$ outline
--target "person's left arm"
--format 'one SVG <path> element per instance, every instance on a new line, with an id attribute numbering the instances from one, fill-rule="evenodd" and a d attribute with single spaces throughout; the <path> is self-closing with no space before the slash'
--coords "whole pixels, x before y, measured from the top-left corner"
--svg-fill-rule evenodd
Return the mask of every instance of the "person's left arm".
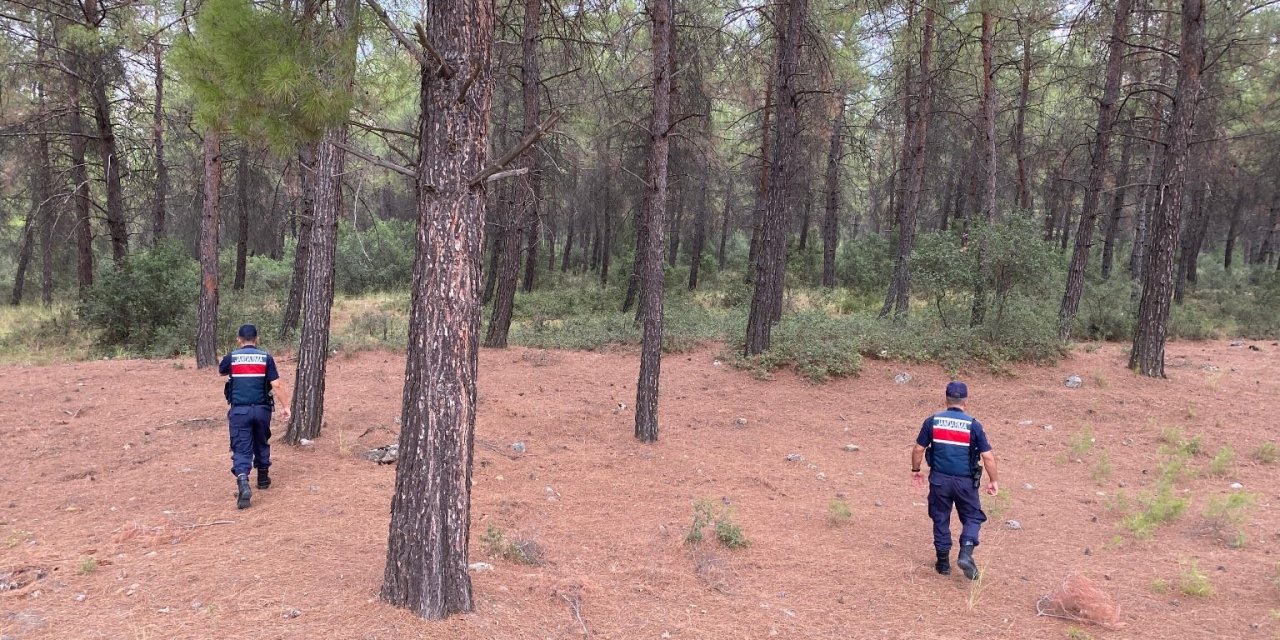
<path id="1" fill-rule="evenodd" d="M 281 403 L 282 407 L 281 412 L 281 418 L 286 421 L 290 420 L 291 416 L 291 411 L 292 397 L 289 389 L 287 385 L 280 376 L 275 363 L 274 358 L 269 357 L 268 362 L 266 375 L 268 380 L 272 386 L 273 395 L 277 402 Z"/>
<path id="2" fill-rule="evenodd" d="M 924 482 L 924 477 L 921 470 L 925 454 L 925 447 L 931 443 L 932 437 L 932 418 L 924 421 L 912 450 L 911 455 L 912 485 L 918 488 L 923 486 Z"/>

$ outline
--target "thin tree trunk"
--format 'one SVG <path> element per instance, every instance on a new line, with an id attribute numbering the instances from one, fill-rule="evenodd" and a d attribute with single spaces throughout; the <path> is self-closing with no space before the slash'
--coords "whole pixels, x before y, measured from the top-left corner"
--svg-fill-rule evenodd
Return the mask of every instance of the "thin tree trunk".
<path id="1" fill-rule="evenodd" d="M 1099 104 L 1095 140 L 1092 152 L 1091 165 L 1073 250 L 1068 270 L 1066 285 L 1058 316 L 1058 336 L 1065 341 L 1071 334 L 1084 286 L 1085 273 L 1099 210 L 1099 201 L 1104 186 L 1110 158 L 1110 149 L 1116 117 L 1128 31 L 1129 16 L 1133 0 L 1117 0 L 1114 7 L 1114 16 L 1108 48 L 1104 88 Z"/>
<path id="2" fill-rule="evenodd" d="M 494 273 L 496 278 L 490 319 L 484 341 L 484 347 L 505 349 L 512 320 L 515 294 L 518 284 L 520 265 L 520 248 L 523 236 L 519 223 L 524 217 L 518 205 L 509 198 L 502 207 L 506 212 L 498 226 L 495 247 L 497 258 L 497 268 Z"/>
<path id="3" fill-rule="evenodd" d="M 1179 73 L 1169 125 L 1169 142 L 1160 184 L 1159 207 L 1153 220 L 1151 252 L 1147 262 L 1129 366 L 1143 375 L 1164 378 L 1164 354 L 1173 286 L 1176 253 L 1180 234 L 1180 221 L 1186 182 L 1186 162 L 1201 82 L 1201 69 L 1204 59 L 1205 14 L 1203 0 L 1182 0 L 1182 44 L 1179 55 Z"/>
<path id="4" fill-rule="evenodd" d="M 201 271 L 201 286 L 197 314 L 196 359 L 198 368 L 214 366 L 218 362 L 217 351 L 217 316 L 219 300 L 218 275 L 219 217 L 221 182 L 222 178 L 221 133 L 215 126 L 205 133 L 203 144 L 203 206 L 200 229 L 199 256 Z"/>
<path id="5" fill-rule="evenodd" d="M 688 283 L 688 289 L 693 290 L 697 289 L 702 258 L 706 245 L 708 209 L 710 205 L 708 195 L 708 185 L 711 169 L 709 165 L 705 169 L 706 174 L 699 183 L 699 201 L 696 207 L 692 243 L 689 251 L 690 265 L 690 273 Z"/>
<path id="6" fill-rule="evenodd" d="M 94 117 L 97 127 L 97 141 L 106 181 L 106 202 L 107 225 L 111 240 L 113 261 L 119 265 L 127 255 L 129 242 L 123 195 L 121 158 L 118 154 L 108 90 L 101 61 L 97 57 L 91 56 L 91 96 L 94 106 Z"/>
<path id="7" fill-rule="evenodd" d="M 756 196 L 752 219 L 752 232 L 745 278 L 749 285 L 755 276 L 756 266 L 763 235 L 763 229 L 769 184 L 770 133 L 772 110 L 774 106 L 773 93 L 774 88 L 772 79 L 766 83 L 765 103 L 763 109 L 761 130 L 760 167 Z"/>
<path id="8" fill-rule="evenodd" d="M 621 311 L 625 313 L 631 310 L 640 292 L 644 250 L 648 245 L 647 237 L 649 232 L 644 217 L 645 211 L 643 207 L 637 207 L 634 216 L 635 254 Z M 643 309 L 637 309 L 637 315 Z"/>
<path id="9" fill-rule="evenodd" d="M 1203 183 L 1192 192 L 1191 203 L 1184 223 L 1179 256 L 1178 254 L 1174 294 L 1174 304 L 1183 305 L 1187 286 L 1196 284 L 1197 278 L 1198 255 L 1203 245 L 1203 237 L 1206 232 L 1209 219 L 1205 204 L 1206 193 L 1210 187 Z M 1199 163 L 1202 172 L 1204 168 L 1203 163 Z"/>
<path id="10" fill-rule="evenodd" d="M 916 218 L 923 181 L 926 160 L 927 128 L 931 106 L 931 62 L 934 36 L 935 14 L 932 2 L 926 2 L 920 47 L 919 67 L 914 82 L 908 83 L 908 101 L 912 106 L 905 140 L 903 165 L 908 174 L 904 177 L 905 191 L 895 202 L 895 216 L 899 234 L 896 251 L 894 272 L 884 305 L 878 315 L 883 319 L 892 313 L 895 319 L 904 320 L 909 312 L 911 287 L 910 266 L 916 231 Z"/>
<path id="11" fill-rule="evenodd" d="M 311 254 L 311 241 L 316 211 L 316 144 L 303 145 L 298 154 L 298 169 L 301 185 L 301 193 L 297 216 L 299 220 L 289 295 L 282 319 L 281 336 L 289 336 L 297 329 L 301 314 L 306 275 Z"/>
<path id="12" fill-rule="evenodd" d="M 1241 187 L 1241 190 L 1236 199 L 1236 204 L 1231 213 L 1227 232 L 1225 240 L 1224 255 L 1224 268 L 1227 273 L 1232 273 L 1235 244 L 1239 228 L 1243 215 L 1245 195 L 1244 187 Z"/>
<path id="13" fill-rule="evenodd" d="M 983 70 L 981 116 L 982 151 L 981 155 L 982 187 L 980 205 L 980 215 L 986 225 L 991 226 L 998 217 L 996 141 L 995 137 L 996 121 L 996 97 L 994 81 L 994 17 L 988 9 L 981 13 L 981 27 L 980 44 Z M 984 324 L 987 304 L 985 288 L 990 257 L 983 239 L 978 244 L 977 252 L 978 272 L 973 280 L 975 284 L 970 326 L 975 327 Z"/>
<path id="14" fill-rule="evenodd" d="M 643 247 L 643 279 L 640 323 L 643 331 L 641 359 L 636 398 L 635 437 L 642 442 L 655 442 L 659 437 L 658 406 L 663 326 L 663 238 L 667 198 L 670 111 L 673 89 L 670 65 L 670 56 L 674 30 L 671 0 L 652 0 L 649 8 L 652 20 L 654 77 L 653 112 L 650 124 L 650 142 L 646 176 L 646 194 L 644 226 L 648 229 Z"/>
<path id="15" fill-rule="evenodd" d="M 845 107 L 843 97 L 838 97 L 830 137 L 825 182 L 826 191 L 825 212 L 822 229 L 823 247 L 823 256 L 822 287 L 835 288 L 835 262 L 839 239 L 839 220 L 840 196 L 839 170 L 844 114 Z"/>
<path id="16" fill-rule="evenodd" d="M 347 128 L 345 123 L 328 129 L 317 147 L 315 170 L 315 209 L 311 232 L 310 254 L 307 260 L 303 294 L 300 340 L 293 392 L 292 415 L 284 439 L 288 444 L 300 444 L 303 439 L 314 440 L 320 435 L 323 425 L 327 360 L 329 349 L 331 313 L 334 294 L 335 263 L 338 220 L 343 210 L 342 182 L 345 171 L 345 150 Z M 355 72 L 359 5 L 357 0 L 338 0 L 334 12 L 334 33 L 342 43 L 341 55 L 335 56 L 328 80 L 341 89 L 350 90 Z"/>
<path id="17" fill-rule="evenodd" d="M 572 256 L 576 217 L 572 211 L 567 211 L 567 231 L 564 248 L 562 252 L 561 265 L 561 273 L 567 273 L 570 269 L 572 260 Z"/>
<path id="18" fill-rule="evenodd" d="M 686 193 L 687 188 L 687 181 L 683 186 L 678 182 L 679 189 L 675 197 L 675 208 L 674 215 L 669 216 L 670 222 L 668 229 L 667 252 L 667 263 L 673 268 L 677 265 L 683 221 L 687 203 Z"/>
<path id="19" fill-rule="evenodd" d="M 1163 192 L 1162 188 L 1154 183 L 1161 176 L 1166 148 L 1162 137 L 1165 133 L 1164 110 L 1159 93 L 1148 93 L 1148 107 L 1151 123 L 1145 173 L 1140 202 L 1136 215 L 1133 246 L 1131 251 L 1129 269 L 1131 276 L 1138 281 L 1145 280 L 1144 270 L 1148 260 L 1151 221 L 1159 205 L 1157 195 Z M 1158 47 L 1172 41 L 1176 0 L 1168 0 L 1169 11 L 1163 13 L 1163 37 L 1153 42 Z M 1168 87 L 1172 56 L 1161 55 L 1155 80 L 1156 86 Z"/>
<path id="20" fill-rule="evenodd" d="M 90 211 L 90 187 L 86 163 L 87 139 L 84 134 L 80 95 L 80 80 L 73 76 L 68 76 L 69 144 L 71 152 L 71 162 L 70 173 L 72 181 L 76 216 L 77 271 L 78 295 L 83 299 L 94 282 L 94 272 L 93 235 Z"/>
<path id="21" fill-rule="evenodd" d="M 490 59 L 495 28 L 494 2 L 487 0 L 459 0 L 428 4 L 435 49 L 458 68 L 447 78 L 423 68 L 418 177 L 418 230 L 396 484 L 392 502 L 382 600 L 432 619 L 473 610 L 472 590 L 468 569 L 470 510 L 480 318 L 479 292 L 486 200 L 483 186 L 471 187 L 468 180 L 482 169 L 486 158 L 492 91 Z"/>
<path id="22" fill-rule="evenodd" d="M 1101 270 L 1101 274 L 1104 279 L 1109 279 L 1113 271 L 1115 250 L 1118 241 L 1128 190 L 1126 186 L 1130 175 L 1130 165 L 1134 143 L 1132 136 L 1126 136 L 1121 146 L 1121 160 L 1116 172 L 1114 191 L 1110 214 L 1106 220 Z M 1125 130 L 1132 129 L 1126 125 Z"/>
<path id="23" fill-rule="evenodd" d="M 249 156 L 246 144 L 241 144 L 237 154 L 236 179 L 236 203 L 238 216 L 237 223 L 237 239 L 233 290 L 244 290 L 247 261 L 249 226 Z"/>
<path id="24" fill-rule="evenodd" d="M 1016 116 L 1014 135 L 1015 154 L 1017 166 L 1017 200 L 1019 209 L 1026 211 L 1031 211 L 1031 196 L 1028 181 L 1026 155 L 1025 122 L 1029 104 L 1031 73 L 1032 75 L 1031 40 L 1032 33 L 1026 30 L 1023 34 L 1022 47 L 1022 58 L 1020 72 L 1020 88 Z"/>
<path id="25" fill-rule="evenodd" d="M 612 216 L 612 211 L 615 205 L 614 194 L 612 182 L 613 176 L 611 163 L 607 168 L 605 189 L 605 204 L 601 212 L 603 219 L 600 236 L 600 256 L 599 271 L 601 287 L 606 287 L 608 283 L 613 239 Z"/>
<path id="26" fill-rule="evenodd" d="M 482 305 L 487 305 L 491 303 L 496 289 L 497 275 L 497 271 L 499 267 L 499 248 L 496 239 L 496 235 L 494 235 L 494 239 L 488 242 L 488 252 L 489 260 L 487 266 L 483 271 L 484 287 L 482 297 Z M 489 208 L 490 212 L 495 208 Z"/>
<path id="27" fill-rule="evenodd" d="M 540 80 L 539 59 L 537 51 L 543 0 L 525 0 L 524 5 L 525 10 L 522 37 L 522 75 L 523 135 L 528 136 L 538 128 L 541 118 L 539 94 Z M 537 267 L 537 253 L 541 227 L 540 207 L 541 193 L 541 174 L 535 145 L 524 152 L 521 165 L 529 170 L 523 178 L 526 186 L 524 212 L 526 219 L 526 259 L 523 288 L 526 293 L 533 291 Z"/>
<path id="28" fill-rule="evenodd" d="M 33 206 L 31 211 L 27 216 L 23 225 L 17 261 L 11 298 L 11 305 L 16 306 L 20 305 L 25 292 L 26 274 L 29 266 L 34 244 L 34 237 L 37 226 L 36 222 L 39 212 L 39 206 L 34 202 L 37 198 L 33 197 Z"/>
<path id="29" fill-rule="evenodd" d="M 777 61 L 773 83 L 778 93 L 775 138 L 769 161 L 769 189 L 763 227 L 763 236 L 756 263 L 753 293 L 746 334 L 745 354 L 750 357 L 769 350 L 773 325 L 780 320 L 784 280 L 790 196 L 793 188 L 795 150 L 799 131 L 798 112 L 801 37 L 808 14 L 808 0 L 789 0 L 786 6 L 786 21 L 777 46 Z"/>
<path id="30" fill-rule="evenodd" d="M 720 270 L 725 269 L 727 258 L 727 240 L 730 229 L 730 221 L 732 194 L 732 179 L 726 181 L 724 200 L 719 241 L 717 252 L 717 263 Z"/>
<path id="31" fill-rule="evenodd" d="M 164 114 L 163 110 L 164 86 L 163 48 L 158 39 L 153 46 L 155 70 L 155 103 L 153 112 L 152 135 L 156 178 L 153 192 L 152 213 L 153 220 L 152 241 L 157 242 L 164 237 L 166 230 L 168 183 L 168 171 L 165 159 L 164 136 Z"/>

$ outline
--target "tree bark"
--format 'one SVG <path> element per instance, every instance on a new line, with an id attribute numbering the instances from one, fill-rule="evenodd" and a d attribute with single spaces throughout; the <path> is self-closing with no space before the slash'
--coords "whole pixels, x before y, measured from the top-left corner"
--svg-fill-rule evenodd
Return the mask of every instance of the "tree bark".
<path id="1" fill-rule="evenodd" d="M 382 599 L 427 618 L 441 618 L 473 609 L 468 563 L 470 508 L 480 317 L 479 291 L 486 202 L 483 185 L 471 187 L 468 180 L 483 169 L 487 152 L 492 90 L 490 59 L 495 28 L 494 3 L 490 0 L 460 0 L 430 3 L 429 38 L 457 71 L 443 78 L 430 69 L 422 69 L 418 190 L 418 225 L 407 360 L 395 491 L 392 502 Z M 480 70 L 460 101 L 460 89 L 473 72 L 475 64 Z"/>
<path id="2" fill-rule="evenodd" d="M 652 0 L 649 6 L 652 21 L 654 78 L 653 111 L 650 127 L 650 142 L 646 176 L 646 196 L 644 222 L 647 231 L 644 235 L 642 276 L 643 280 L 640 322 L 643 332 L 641 359 L 637 390 L 634 436 L 642 442 L 655 442 L 659 437 L 658 406 L 663 326 L 663 296 L 664 292 L 663 241 L 667 196 L 670 112 L 673 87 L 670 65 L 674 25 L 671 0 Z"/>
<path id="3" fill-rule="evenodd" d="M 706 245 L 708 209 L 710 205 L 708 190 L 708 185 L 710 178 L 710 166 L 704 167 L 705 175 L 698 185 L 699 195 L 695 213 L 693 235 L 689 251 L 690 265 L 690 273 L 688 283 L 689 290 L 697 289 L 702 258 Z"/>
<path id="4" fill-rule="evenodd" d="M 112 256 L 115 263 L 120 264 L 127 255 L 129 242 L 122 182 L 121 159 L 118 153 L 108 89 L 102 62 L 96 55 L 90 55 L 91 72 L 90 91 L 94 107 L 94 119 L 97 126 L 97 141 L 106 181 L 106 202 L 107 225 L 111 240 Z"/>
<path id="5" fill-rule="evenodd" d="M 808 15 L 808 0 L 789 0 L 786 6 L 785 28 L 780 29 L 774 80 L 777 94 L 775 138 L 772 151 L 768 161 L 769 177 L 762 237 L 755 267 L 754 287 L 746 334 L 745 354 L 750 357 L 769 350 L 773 325 L 780 320 L 785 272 L 789 206 L 794 177 L 794 158 L 799 128 L 798 115 L 801 40 Z"/>
<path id="6" fill-rule="evenodd" d="M 94 271 L 93 234 L 90 210 L 91 204 L 91 194 L 86 162 L 87 139 L 84 134 L 83 119 L 80 96 L 80 80 L 73 76 L 67 76 L 68 94 L 68 133 L 71 156 L 70 172 L 76 213 L 77 277 L 79 297 L 83 299 L 94 283 Z"/>
<path id="7" fill-rule="evenodd" d="M 1159 206 L 1153 219 L 1151 252 L 1144 270 L 1144 278 L 1129 366 L 1143 375 L 1164 378 L 1164 352 L 1167 336 L 1171 297 L 1173 292 L 1175 260 L 1180 234 L 1180 221 L 1186 182 L 1186 162 L 1201 82 L 1201 70 L 1204 59 L 1204 38 L 1205 20 L 1203 0 L 1182 0 L 1182 44 L 1179 55 L 1179 73 L 1169 125 L 1168 145 L 1160 186 Z"/>
<path id="8" fill-rule="evenodd" d="M 727 240 L 730 229 L 730 223 L 732 192 L 733 184 L 731 179 L 726 180 L 725 191 L 718 248 L 717 249 L 717 263 L 720 270 L 725 268 L 727 260 Z"/>
<path id="9" fill-rule="evenodd" d="M 201 285 L 197 313 L 196 357 L 198 369 L 213 366 L 218 363 L 217 344 L 217 316 L 219 300 L 218 272 L 219 220 L 220 195 L 222 175 L 221 133 L 215 126 L 205 133 L 203 144 L 203 206 L 200 229 L 199 258 L 201 273 Z"/>
<path id="10" fill-rule="evenodd" d="M 10 305 L 16 306 L 20 305 L 25 292 L 26 275 L 30 262 L 33 249 L 35 232 L 38 226 L 36 222 L 39 212 L 39 206 L 33 202 L 33 208 L 26 218 L 23 227 L 17 259 Z M 33 201 L 37 198 L 33 197 Z"/>
<path id="11" fill-rule="evenodd" d="M 519 224 L 524 217 L 514 199 L 509 196 L 499 207 L 507 214 L 500 217 L 495 244 L 497 267 L 494 273 L 495 285 L 490 320 L 483 345 L 490 348 L 505 348 L 512 319 L 515 295 L 518 284 L 520 264 L 520 250 L 523 234 Z"/>
<path id="12" fill-rule="evenodd" d="M 829 142 L 829 149 L 825 179 L 825 212 L 822 229 L 823 247 L 823 256 L 822 287 L 835 288 L 835 262 L 839 239 L 839 220 L 840 196 L 839 169 L 841 153 L 841 132 L 843 128 L 845 104 L 842 96 L 837 96 L 834 116 Z"/>
<path id="13" fill-rule="evenodd" d="M 289 294 L 282 319 L 281 336 L 289 336 L 297 329 L 301 313 L 306 274 L 311 253 L 311 237 L 315 219 L 316 159 L 316 145 L 308 144 L 300 148 L 297 159 L 298 165 L 297 169 L 301 184 L 300 197 L 295 218 L 299 220 Z"/>
<path id="14" fill-rule="evenodd" d="M 1117 110 L 1128 31 L 1128 22 L 1133 0 L 1116 0 L 1109 44 L 1103 92 L 1099 103 L 1095 137 L 1088 181 L 1086 188 L 1073 251 L 1068 270 L 1066 285 L 1058 316 L 1058 336 L 1065 341 L 1071 334 L 1084 286 L 1085 271 L 1092 246 L 1092 240 L 1099 209 L 1099 201 L 1105 183 Z"/>
<path id="15" fill-rule="evenodd" d="M 567 215 L 567 233 L 565 239 L 565 243 L 561 257 L 561 272 L 565 273 L 569 272 L 572 261 L 572 254 L 574 241 L 576 217 L 571 210 Z"/>
<path id="16" fill-rule="evenodd" d="M 1161 137 L 1165 134 L 1164 109 L 1159 93 L 1148 93 L 1147 105 L 1151 123 L 1145 173 L 1139 206 L 1136 213 L 1134 229 L 1134 239 L 1130 257 L 1129 272 L 1135 280 L 1141 281 L 1145 279 L 1143 271 L 1147 263 L 1151 221 L 1158 206 L 1157 194 L 1162 192 L 1160 186 L 1153 183 L 1162 175 L 1166 146 Z M 1159 40 L 1153 39 L 1153 45 L 1162 46 L 1172 41 L 1174 20 L 1173 15 L 1177 0 L 1168 0 L 1168 11 L 1154 14 L 1163 16 L 1163 35 Z M 1163 87 L 1168 86 L 1172 56 L 1161 54 L 1154 85 Z"/>
<path id="17" fill-rule="evenodd" d="M 995 136 L 996 114 L 996 95 L 994 81 L 994 17 L 988 9 L 981 13 L 981 26 L 980 45 L 983 68 L 981 114 L 980 118 L 982 150 L 981 156 L 982 188 L 980 199 L 980 215 L 987 226 L 993 225 L 998 216 L 996 142 Z M 987 303 L 985 288 L 990 257 L 983 239 L 978 243 L 977 252 L 978 272 L 973 280 L 975 284 L 970 326 L 977 327 L 984 323 Z"/>
<path id="18" fill-rule="evenodd" d="M 1240 192 L 1236 199 L 1236 205 L 1231 211 L 1228 228 L 1225 239 L 1224 256 L 1223 262 L 1224 266 L 1224 270 L 1228 273 L 1232 273 L 1235 245 L 1236 240 L 1243 215 L 1245 199 L 1245 192 L 1243 186 Z"/>
<path id="19" fill-rule="evenodd" d="M 331 313 L 334 294 L 335 263 L 338 220 L 343 210 L 342 182 L 345 171 L 345 150 L 348 129 L 344 123 L 327 130 L 317 147 L 315 173 L 315 209 L 311 231 L 310 254 L 307 261 L 303 290 L 301 331 L 293 391 L 292 414 L 284 439 L 288 444 L 299 444 L 303 439 L 314 440 L 320 435 L 323 423 L 327 360 L 329 349 Z M 359 15 L 357 0 L 338 0 L 334 12 L 334 32 L 342 43 L 341 55 L 336 56 L 329 80 L 348 91 L 354 80 Z"/>
<path id="20" fill-rule="evenodd" d="M 244 290 L 247 261 L 249 226 L 249 157 L 247 145 L 242 143 L 237 153 L 236 170 L 236 202 L 238 218 L 237 223 L 237 239 L 233 290 L 239 291 Z"/>
<path id="21" fill-rule="evenodd" d="M 1017 166 L 1017 200 L 1019 209 L 1026 212 L 1031 210 L 1031 196 L 1028 181 L 1027 170 L 1025 129 L 1026 115 L 1028 110 L 1030 93 L 1030 83 L 1032 71 L 1031 42 L 1032 33 L 1028 30 L 1022 33 L 1022 58 L 1020 70 L 1020 87 L 1013 140 L 1015 147 L 1015 155 Z"/>
<path id="22" fill-rule="evenodd" d="M 522 37 L 522 70 L 523 136 L 529 135 L 539 127 L 541 118 L 539 93 L 540 85 L 540 75 L 539 58 L 537 52 L 543 0 L 525 0 L 524 5 L 525 10 Z M 524 212 L 526 223 L 526 259 L 523 289 L 526 293 L 533 291 L 537 267 L 537 256 L 541 225 L 540 207 L 541 201 L 541 173 L 535 144 L 523 153 L 521 165 L 529 170 L 523 177 L 526 186 Z"/>
<path id="23" fill-rule="evenodd" d="M 926 2 L 920 47 L 919 67 L 914 79 L 908 82 L 907 99 L 910 111 L 904 136 L 903 166 L 907 174 L 903 180 L 905 191 L 893 204 L 899 233 L 892 279 L 879 317 L 886 318 L 892 313 L 895 319 L 904 320 L 909 313 L 911 284 L 910 277 L 910 265 L 916 230 L 916 218 L 923 181 L 926 158 L 927 128 L 931 106 L 932 79 L 930 74 L 934 35 L 935 15 L 932 2 Z"/>
<path id="24" fill-rule="evenodd" d="M 163 107 L 164 95 L 164 85 L 163 48 L 158 39 L 153 46 L 155 70 L 155 103 L 153 112 L 152 131 L 153 150 L 156 176 L 153 193 L 152 212 L 153 223 L 152 236 L 153 243 L 159 242 L 165 235 L 167 222 L 168 172 L 165 158 L 164 133 L 165 128 Z"/>
<path id="25" fill-rule="evenodd" d="M 774 105 L 773 92 L 774 88 L 772 79 L 766 83 L 765 101 L 763 109 L 761 131 L 760 164 L 755 203 L 752 212 L 752 232 L 745 278 L 749 285 L 755 276 L 756 265 L 763 236 L 763 230 L 769 185 L 769 172 L 771 118 Z"/>
<path id="26" fill-rule="evenodd" d="M 648 229 L 644 218 L 645 212 L 644 207 L 636 208 L 634 216 L 635 244 L 635 253 L 626 292 L 621 310 L 624 313 L 631 310 L 641 289 L 641 280 L 643 265 L 644 248 L 648 246 Z M 641 309 L 637 309 L 637 316 L 641 310 Z"/>
<path id="27" fill-rule="evenodd" d="M 1121 156 L 1120 163 L 1116 170 L 1114 191 L 1110 213 L 1105 224 L 1104 244 L 1101 267 L 1101 274 L 1104 279 L 1109 279 L 1113 271 L 1115 250 L 1118 242 L 1128 190 L 1127 185 L 1130 173 L 1130 165 L 1134 143 L 1132 136 L 1126 136 L 1121 146 Z M 1131 126 L 1125 126 L 1126 131 L 1131 132 Z"/>

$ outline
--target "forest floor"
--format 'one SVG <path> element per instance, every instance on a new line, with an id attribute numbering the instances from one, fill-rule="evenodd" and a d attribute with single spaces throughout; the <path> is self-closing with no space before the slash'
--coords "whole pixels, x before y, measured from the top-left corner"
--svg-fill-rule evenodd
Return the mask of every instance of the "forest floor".
<path id="1" fill-rule="evenodd" d="M 644 446 L 632 438 L 636 352 L 485 351 L 481 358 L 472 515 L 472 560 L 494 566 L 473 572 L 475 612 L 431 623 L 378 602 L 395 468 L 362 460 L 362 452 L 394 441 L 405 361 L 401 353 L 363 352 L 331 361 L 324 435 L 309 447 L 274 446 L 273 488 L 255 492 L 251 509 L 235 509 L 220 379 L 187 360 L 123 360 L 0 369 L 0 634 L 7 640 L 105 638 L 939 638 L 1275 638 L 1280 632 L 1280 476 L 1265 462 L 1280 405 L 1280 346 L 1270 341 L 1237 346 L 1218 341 L 1169 345 L 1168 380 L 1143 379 L 1127 371 L 1125 344 L 1083 345 L 1055 367 L 1017 366 L 1001 375 L 967 371 L 972 412 L 983 421 L 999 456 L 1006 495 L 990 502 L 978 557 L 985 576 L 976 583 L 935 574 L 924 490 L 910 487 L 908 451 L 922 419 L 937 408 L 948 375 L 938 366 L 867 360 L 860 376 L 815 386 L 787 371 L 763 381 L 725 364 L 716 346 L 664 358 L 660 442 Z M 1095 582 L 1120 609 L 1120 629 L 1037 616 L 1037 601 L 1077 573 Z M 698 500 L 729 510 L 750 546 L 728 550 L 711 535 L 695 546 L 686 542 Z M 1142 539 L 1122 523 L 1147 501 L 1189 499 L 1184 514 Z M 1195 450 L 1170 495 L 1151 497 L 1174 449 Z M 485 533 L 523 543 L 538 565 L 495 556 Z M 1205 515 L 1213 501 L 1248 492 L 1255 502 L 1214 518 Z M 1233 516 L 1242 516 L 1245 545 L 1232 549 Z M 848 504 L 850 518 L 833 515 L 833 500 Z M 1080 389 L 1063 385 L 1070 374 L 1083 379 Z"/>

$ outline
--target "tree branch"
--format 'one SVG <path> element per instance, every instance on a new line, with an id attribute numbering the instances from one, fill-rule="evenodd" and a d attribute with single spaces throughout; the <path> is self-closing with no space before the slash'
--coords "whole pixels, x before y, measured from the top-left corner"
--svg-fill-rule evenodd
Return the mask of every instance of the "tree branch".
<path id="1" fill-rule="evenodd" d="M 436 71 L 437 75 L 446 79 L 451 78 L 454 74 L 453 69 L 449 67 L 442 55 L 432 46 L 426 34 L 425 29 L 422 24 L 419 22 L 414 24 L 417 36 L 422 47 L 434 57 L 438 61 L 439 65 Z"/>
<path id="2" fill-rule="evenodd" d="M 414 45 L 410 39 L 391 21 L 390 17 L 382 6 L 375 0 L 365 0 L 368 5 L 401 45 L 413 56 L 422 67 L 428 69 L 433 66 L 431 62 L 420 48 Z"/>
<path id="3" fill-rule="evenodd" d="M 555 123 L 560 117 L 561 113 L 555 113 L 536 129 L 524 137 L 517 146 L 508 152 L 495 163 L 483 170 L 469 181 L 470 187 L 475 187 L 486 181 L 490 177 L 498 173 L 501 169 L 514 160 L 522 153 L 538 141 Z"/>
<path id="4" fill-rule="evenodd" d="M 343 150 L 376 166 L 382 167 L 410 177 L 416 178 L 416 172 L 408 168 L 356 149 L 346 144 L 334 142 L 334 145 Z"/>

